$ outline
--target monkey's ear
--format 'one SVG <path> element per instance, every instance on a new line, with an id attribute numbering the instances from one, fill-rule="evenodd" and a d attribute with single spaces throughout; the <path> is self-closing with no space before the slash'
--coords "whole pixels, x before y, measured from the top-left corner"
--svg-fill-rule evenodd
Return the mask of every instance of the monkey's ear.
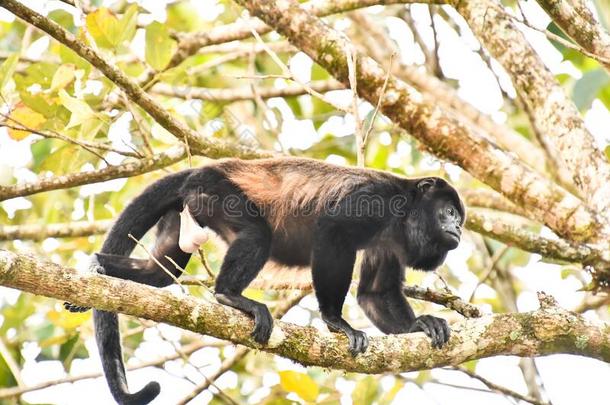
<path id="1" fill-rule="evenodd" d="M 418 189 L 422 194 L 428 191 L 431 187 L 435 185 L 436 181 L 434 178 L 425 178 L 418 181 L 417 186 Z"/>

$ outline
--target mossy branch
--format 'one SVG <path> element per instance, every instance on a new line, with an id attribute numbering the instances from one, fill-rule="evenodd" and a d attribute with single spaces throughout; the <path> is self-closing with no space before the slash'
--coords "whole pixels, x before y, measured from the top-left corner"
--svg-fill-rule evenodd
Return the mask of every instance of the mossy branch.
<path id="1" fill-rule="evenodd" d="M 119 312 L 173 325 L 279 355 L 303 364 L 364 373 L 402 372 L 460 364 L 470 360 L 498 355 L 537 356 L 560 353 L 576 354 L 610 362 L 610 325 L 590 321 L 581 316 L 558 307 L 551 298 L 540 294 L 541 308 L 533 312 L 510 314 L 500 314 L 462 321 L 452 325 L 453 333 L 447 345 L 441 349 L 432 349 L 429 339 L 422 333 L 371 337 L 369 350 L 355 358 L 350 355 L 345 336 L 276 320 L 269 345 L 261 346 L 255 343 L 250 336 L 253 324 L 251 319 L 239 311 L 215 303 L 93 273 L 80 274 L 75 270 L 33 257 L 0 249 L 0 285 L 61 300 L 68 300 L 77 305 L 92 306 L 102 310 Z"/>

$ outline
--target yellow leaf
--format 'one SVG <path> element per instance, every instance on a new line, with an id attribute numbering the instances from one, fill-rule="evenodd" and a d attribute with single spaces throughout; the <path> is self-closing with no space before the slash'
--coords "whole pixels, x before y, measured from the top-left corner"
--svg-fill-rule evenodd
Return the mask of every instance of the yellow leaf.
<path id="1" fill-rule="evenodd" d="M 74 329 L 79 326 L 86 321 L 91 317 L 91 311 L 82 313 L 72 313 L 65 311 L 58 311 L 52 310 L 47 313 L 47 317 L 50 322 L 54 325 L 61 328 L 69 330 Z"/>
<path id="2" fill-rule="evenodd" d="M 119 23 L 116 17 L 106 8 L 100 8 L 88 14 L 86 18 L 86 24 L 89 32 L 99 46 L 106 48 L 113 48 L 117 43 L 119 31 Z"/>
<path id="3" fill-rule="evenodd" d="M 41 114 L 24 105 L 20 105 L 11 112 L 10 116 L 12 125 L 19 126 L 23 126 L 30 129 L 36 129 L 40 128 L 41 124 L 45 122 L 45 117 Z M 17 130 L 9 128 L 8 130 L 9 136 L 13 139 L 18 141 L 23 139 L 29 135 L 28 131 Z"/>
<path id="4" fill-rule="evenodd" d="M 72 113 L 71 117 L 66 129 L 77 126 L 83 123 L 89 119 L 94 117 L 95 115 L 94 111 L 90 107 L 84 100 L 81 100 L 71 96 L 62 89 L 58 93 L 62 104 Z"/>
<path id="5" fill-rule="evenodd" d="M 312 402 L 318 397 L 319 391 L 318 387 L 311 377 L 304 373 L 289 370 L 287 371 L 282 371 L 278 373 L 280 378 L 280 384 L 283 389 L 289 392 L 294 392 L 305 401 Z"/>
<path id="6" fill-rule="evenodd" d="M 60 66 L 56 71 L 52 79 L 51 87 L 51 91 L 56 91 L 62 89 L 74 80 L 75 76 L 75 65 L 71 64 L 66 64 Z"/>

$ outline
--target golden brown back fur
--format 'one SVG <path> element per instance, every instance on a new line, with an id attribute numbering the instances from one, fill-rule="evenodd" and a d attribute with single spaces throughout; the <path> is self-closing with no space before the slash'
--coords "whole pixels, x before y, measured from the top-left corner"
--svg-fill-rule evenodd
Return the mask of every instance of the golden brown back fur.
<path id="1" fill-rule="evenodd" d="M 286 216 L 291 215 L 298 217 L 308 210 L 312 217 L 316 217 L 325 207 L 339 200 L 363 183 L 395 176 L 388 173 L 367 169 L 340 166 L 311 159 L 303 158 L 272 158 L 268 159 L 251 160 L 227 159 L 218 163 L 216 167 L 225 172 L 228 178 L 234 183 L 255 203 L 264 211 L 264 215 L 274 229 L 281 228 L 286 222 Z"/>

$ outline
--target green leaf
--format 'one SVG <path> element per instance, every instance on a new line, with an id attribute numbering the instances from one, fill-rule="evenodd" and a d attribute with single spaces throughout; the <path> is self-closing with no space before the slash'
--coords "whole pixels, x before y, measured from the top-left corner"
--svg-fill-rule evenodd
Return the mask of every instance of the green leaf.
<path id="1" fill-rule="evenodd" d="M 372 404 L 375 399 L 379 393 L 379 383 L 373 376 L 367 376 L 358 382 L 352 394 L 352 399 L 355 404 L 368 405 Z"/>
<path id="2" fill-rule="evenodd" d="M 77 126 L 94 117 L 95 113 L 85 101 L 78 99 L 67 94 L 64 90 L 60 90 L 59 95 L 61 102 L 72 114 L 70 120 L 70 121 L 66 127 L 66 129 L 71 128 Z"/>
<path id="3" fill-rule="evenodd" d="M 120 44 L 125 41 L 131 41 L 136 31 L 137 17 L 138 13 L 138 6 L 135 4 L 131 4 L 126 10 L 122 17 L 118 22 L 118 37 L 116 43 Z"/>
<path id="4" fill-rule="evenodd" d="M 200 19 L 199 14 L 191 2 L 185 1 L 180 1 L 167 5 L 167 19 L 166 24 L 169 28 L 184 32 L 190 32 L 202 28 L 200 25 Z"/>
<path id="5" fill-rule="evenodd" d="M 158 22 L 153 22 L 146 27 L 146 33 L 145 38 L 146 40 L 145 55 L 146 62 L 155 70 L 163 70 L 168 64 L 177 47 L 177 42 L 170 37 L 167 28 L 162 24 Z"/>
<path id="6" fill-rule="evenodd" d="M 596 97 L 601 88 L 610 82 L 610 78 L 604 69 L 599 68 L 585 73 L 576 83 L 573 90 L 573 98 L 576 105 L 580 110 L 584 110 L 590 107 L 592 102 Z"/>
<path id="7" fill-rule="evenodd" d="M 19 59 L 19 55 L 20 54 L 16 53 L 9 56 L 0 66 L 0 92 L 3 92 L 5 87 L 9 81 L 12 77 L 17 65 Z"/>
<path id="8" fill-rule="evenodd" d="M 287 371 L 281 371 L 278 373 L 280 378 L 280 384 L 283 389 L 289 392 L 294 392 L 305 401 L 314 402 L 318 396 L 319 392 L 318 387 L 311 377 L 304 373 L 289 370 Z"/>
<path id="9" fill-rule="evenodd" d="M 402 381 L 398 379 L 396 379 L 394 385 L 389 391 L 385 392 L 383 396 L 379 401 L 379 405 L 389 405 L 393 403 L 394 403 L 394 399 L 400 390 L 404 387 L 405 383 Z"/>

